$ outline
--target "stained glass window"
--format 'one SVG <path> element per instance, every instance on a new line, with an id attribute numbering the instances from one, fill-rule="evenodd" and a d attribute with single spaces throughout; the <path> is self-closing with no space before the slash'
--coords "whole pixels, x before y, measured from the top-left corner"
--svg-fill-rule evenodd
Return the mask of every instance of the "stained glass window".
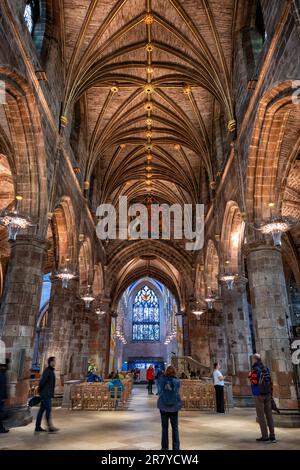
<path id="1" fill-rule="evenodd" d="M 135 297 L 133 307 L 133 324 L 132 337 L 133 341 L 145 342 L 158 341 L 160 340 L 160 329 L 159 308 L 159 304 L 156 294 L 148 286 L 144 286 L 137 294 Z"/>
<path id="2" fill-rule="evenodd" d="M 28 1 L 25 7 L 24 14 L 24 19 L 27 27 L 30 33 L 31 34 L 32 34 L 34 26 L 34 5 L 32 1 Z"/>
<path id="3" fill-rule="evenodd" d="M 32 37 L 34 36 L 34 32 L 36 23 L 39 21 L 40 15 L 40 7 L 39 0 L 27 0 L 25 8 L 23 15 L 25 23 Z"/>

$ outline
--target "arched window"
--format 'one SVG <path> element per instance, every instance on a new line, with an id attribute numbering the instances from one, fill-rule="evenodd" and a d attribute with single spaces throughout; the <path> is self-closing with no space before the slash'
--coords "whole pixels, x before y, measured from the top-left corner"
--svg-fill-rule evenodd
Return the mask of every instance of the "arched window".
<path id="1" fill-rule="evenodd" d="M 136 294 L 133 305 L 132 332 L 132 340 L 136 342 L 152 342 L 160 340 L 160 326 L 159 303 L 156 294 L 147 286 L 145 286 Z"/>
<path id="2" fill-rule="evenodd" d="M 37 0 L 27 0 L 27 1 L 24 12 L 24 20 L 29 31 L 32 36 L 33 36 L 35 25 L 37 22 L 39 18 L 39 1 Z"/>

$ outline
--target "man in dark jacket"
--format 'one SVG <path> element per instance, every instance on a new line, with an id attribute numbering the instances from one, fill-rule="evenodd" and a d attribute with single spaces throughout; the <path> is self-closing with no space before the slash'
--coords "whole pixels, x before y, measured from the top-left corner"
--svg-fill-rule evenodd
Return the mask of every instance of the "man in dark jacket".
<path id="1" fill-rule="evenodd" d="M 8 399 L 7 382 L 6 374 L 8 369 L 8 359 L 5 364 L 0 364 L 0 433 L 7 433 L 10 431 L 6 429 L 5 428 L 3 424 L 4 413 L 5 401 Z"/>
<path id="2" fill-rule="evenodd" d="M 55 357 L 50 357 L 48 360 L 48 367 L 44 371 L 40 380 L 39 385 L 39 392 L 41 400 L 40 410 L 37 416 L 36 423 L 35 432 L 45 432 L 47 431 L 41 427 L 42 418 L 45 411 L 46 413 L 46 419 L 48 427 L 48 431 L 53 433 L 59 430 L 53 426 L 51 416 L 52 403 L 52 399 L 54 395 L 55 385 Z"/>
<path id="3" fill-rule="evenodd" d="M 262 363 L 261 356 L 258 354 L 254 354 L 252 360 L 252 369 L 249 375 L 249 377 L 251 384 L 252 393 L 254 397 L 256 407 L 257 419 L 260 426 L 262 436 L 256 440 L 260 442 L 269 442 L 276 443 L 271 401 L 272 399 L 272 383 L 269 369 Z M 269 429 L 269 435 L 268 432 L 268 427 Z"/>

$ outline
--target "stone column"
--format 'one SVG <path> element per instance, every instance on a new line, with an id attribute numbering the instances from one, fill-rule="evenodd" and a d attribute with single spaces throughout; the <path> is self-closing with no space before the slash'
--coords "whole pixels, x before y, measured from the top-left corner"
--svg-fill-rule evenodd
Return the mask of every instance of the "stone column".
<path id="1" fill-rule="evenodd" d="M 190 332 L 190 323 L 189 319 L 192 314 L 189 310 L 182 315 L 182 319 L 183 339 L 183 346 L 184 356 L 190 356 L 191 354 Z"/>
<path id="2" fill-rule="evenodd" d="M 289 307 L 280 248 L 258 242 L 246 245 L 247 264 L 255 334 L 257 352 L 261 354 L 264 363 L 271 368 L 274 385 L 274 397 L 280 409 L 298 409 L 295 386 L 293 380 L 293 374 L 290 347 L 286 322 L 286 317 L 289 313 Z"/>
<path id="3" fill-rule="evenodd" d="M 41 366 L 46 367 L 49 356 L 56 356 L 56 392 L 62 394 L 64 382 L 68 378 L 69 368 L 69 352 L 72 329 L 73 317 L 73 312 L 75 309 L 77 301 L 76 294 L 78 281 L 74 280 L 69 281 L 68 288 L 63 288 L 61 280 L 56 278 L 52 278 L 52 284 L 48 315 L 48 323 L 45 334 L 45 343 L 43 359 Z"/>
<path id="4" fill-rule="evenodd" d="M 215 309 L 207 311 L 208 332 L 209 344 L 211 367 L 216 362 L 220 363 L 222 371 L 225 375 L 228 368 L 228 355 L 226 339 L 226 329 L 223 313 L 220 307 L 215 307 Z"/>
<path id="5" fill-rule="evenodd" d="M 30 236 L 21 235 L 11 244 L 11 256 L 6 277 L 5 286 L 0 312 L 0 337 L 5 342 L 7 355 L 11 358 L 10 372 L 8 376 L 10 393 L 9 403 L 14 409 L 14 425 L 21 425 L 31 421 L 26 405 L 28 398 L 29 382 L 32 357 L 32 351 L 41 294 L 43 263 L 46 252 L 46 241 Z"/>
<path id="6" fill-rule="evenodd" d="M 221 283 L 224 319 L 226 323 L 226 336 L 228 352 L 228 372 L 232 377 L 233 395 L 238 406 L 244 406 L 249 403 L 253 404 L 249 397 L 251 394 L 248 378 L 248 374 L 250 369 L 250 357 L 253 353 L 252 349 L 246 289 L 247 279 L 239 275 L 235 281 L 233 290 L 227 289 L 225 283 Z"/>
<path id="7" fill-rule="evenodd" d="M 74 307 L 69 353 L 70 357 L 69 374 L 69 379 L 83 379 L 86 377 L 89 357 L 89 337 L 90 331 L 89 318 L 92 313 L 85 308 L 83 301 L 79 300 Z"/>
<path id="8" fill-rule="evenodd" d="M 110 339 L 110 318 L 108 312 L 104 315 L 98 316 L 94 314 L 92 316 L 90 319 L 90 326 L 89 349 L 89 357 L 93 360 L 96 365 L 98 371 L 101 371 L 103 375 L 107 375 L 108 366 L 107 361 L 108 355 L 108 351 Z"/>
<path id="9" fill-rule="evenodd" d="M 192 319 L 191 317 L 190 330 L 191 356 L 196 360 L 202 364 L 203 366 L 211 368 L 211 361 L 210 352 L 209 337 L 208 333 L 209 329 L 208 322 L 208 315 L 206 311 L 198 320 L 193 314 Z"/>

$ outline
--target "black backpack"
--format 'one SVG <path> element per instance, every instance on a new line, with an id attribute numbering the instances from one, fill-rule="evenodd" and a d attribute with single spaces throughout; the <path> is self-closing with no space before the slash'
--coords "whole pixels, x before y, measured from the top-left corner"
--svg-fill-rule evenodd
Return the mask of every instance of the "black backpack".
<path id="1" fill-rule="evenodd" d="M 263 367 L 259 369 L 259 377 L 258 384 L 259 390 L 261 395 L 267 395 L 271 394 L 271 377 L 269 368 L 268 368 L 264 366 Z"/>

